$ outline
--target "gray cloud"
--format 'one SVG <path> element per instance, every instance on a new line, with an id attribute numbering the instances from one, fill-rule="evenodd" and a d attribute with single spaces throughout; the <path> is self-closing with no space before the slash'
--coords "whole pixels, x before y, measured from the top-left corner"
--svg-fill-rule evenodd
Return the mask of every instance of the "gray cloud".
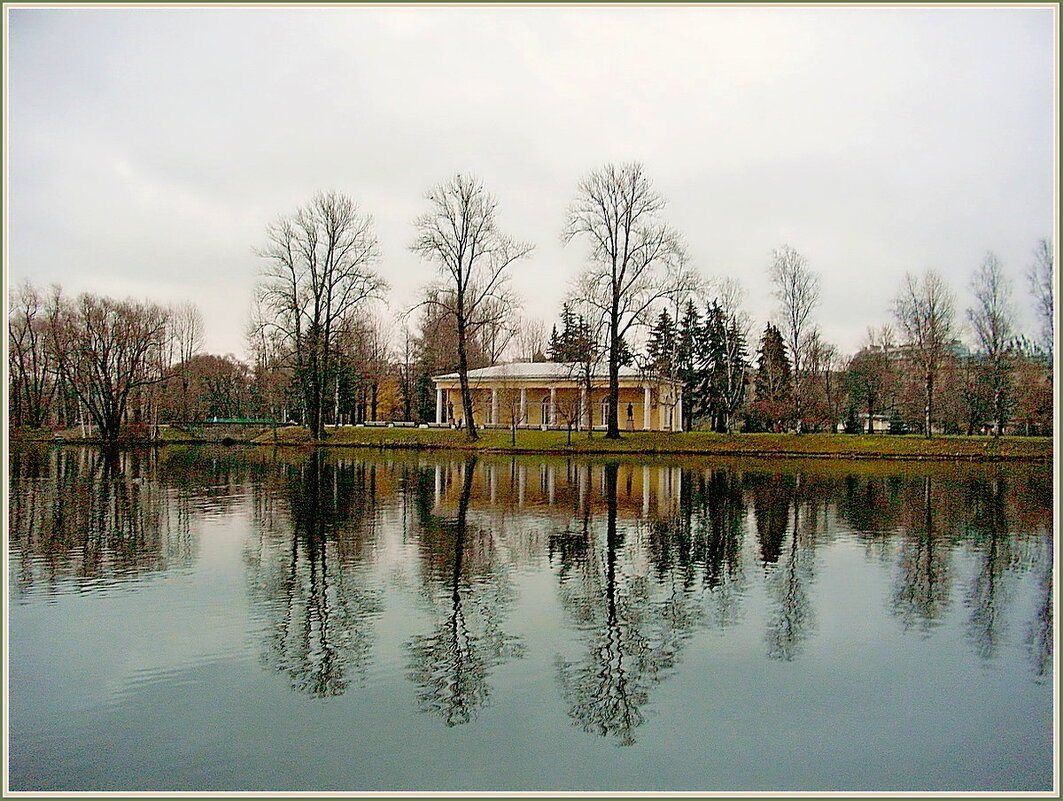
<path id="1" fill-rule="evenodd" d="M 640 159 L 669 201 L 669 219 L 684 231 L 695 266 L 708 277 L 739 276 L 759 326 L 773 310 L 765 273 L 771 248 L 789 241 L 824 275 L 821 327 L 844 350 L 856 349 L 867 325 L 882 323 L 904 272 L 934 267 L 945 274 L 965 307 L 969 277 L 988 248 L 997 252 L 1015 279 L 1017 300 L 1029 307 L 1022 276 L 1036 240 L 1054 232 L 1054 10 L 1046 8 L 332 8 L 9 9 L 10 277 L 162 300 L 195 299 L 204 310 L 210 350 L 242 352 L 242 327 L 259 265 L 252 253 L 268 221 L 328 187 L 348 192 L 375 216 L 394 307 L 409 306 L 433 270 L 406 250 L 427 187 L 457 170 L 475 171 L 499 198 L 504 228 L 538 247 L 513 278 L 529 313 L 550 321 L 585 254 L 577 243 L 561 248 L 558 234 L 577 181 L 586 170 L 612 160 Z"/>

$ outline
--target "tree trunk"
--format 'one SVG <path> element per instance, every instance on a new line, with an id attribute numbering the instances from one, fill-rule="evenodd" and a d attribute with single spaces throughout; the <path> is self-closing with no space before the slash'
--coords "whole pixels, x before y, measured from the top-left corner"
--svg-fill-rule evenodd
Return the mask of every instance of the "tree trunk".
<path id="1" fill-rule="evenodd" d="M 995 432 L 996 437 L 1002 436 L 1005 420 L 1003 395 L 1003 390 L 999 375 L 994 382 L 994 392 Z"/>
<path id="2" fill-rule="evenodd" d="M 459 311 L 457 323 L 458 339 L 457 343 L 459 380 L 465 419 L 464 424 L 470 439 L 474 440 L 479 439 L 473 418 L 473 407 L 471 393 L 468 378 L 468 363 L 466 347 L 466 333 L 464 316 L 461 312 L 459 300 Z"/>
<path id="3" fill-rule="evenodd" d="M 617 316 L 618 312 L 614 311 L 610 327 L 610 348 L 608 369 L 609 373 L 609 396 L 606 439 L 620 439 L 618 420 L 619 394 L 619 334 L 617 328 Z"/>
<path id="4" fill-rule="evenodd" d="M 593 438 L 593 388 L 591 372 L 592 367 L 589 363 L 585 365 L 584 379 L 587 403 L 587 407 L 584 411 L 586 416 L 588 441 Z"/>
<path id="5" fill-rule="evenodd" d="M 932 417 L 933 388 L 934 380 L 933 372 L 928 370 L 925 375 L 925 394 L 924 417 L 924 434 L 927 439 L 932 437 L 931 421 Z"/>

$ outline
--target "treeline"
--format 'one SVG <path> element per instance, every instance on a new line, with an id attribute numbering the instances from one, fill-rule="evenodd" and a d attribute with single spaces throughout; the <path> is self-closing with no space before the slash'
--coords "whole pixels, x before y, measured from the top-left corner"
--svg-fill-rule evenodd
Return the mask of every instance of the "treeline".
<path id="1" fill-rule="evenodd" d="M 666 203 L 637 163 L 595 169 L 580 181 L 561 235 L 588 248 L 586 266 L 573 280 L 548 336 L 546 322 L 525 317 L 508 283 L 513 269 L 533 248 L 500 232 L 496 200 L 478 179 L 459 174 L 426 192 L 427 211 L 415 220 L 410 248 L 437 269 L 414 309 L 385 314 L 387 283 L 377 269 L 381 256 L 371 217 L 343 193 L 325 192 L 269 225 L 259 254 L 264 263 L 246 336 L 248 360 L 202 352 L 202 317 L 193 304 L 172 307 L 87 294 L 68 298 L 59 286 L 44 290 L 24 281 L 9 297 L 9 418 L 11 426 L 37 429 L 91 426 L 103 440 L 152 436 L 159 424 L 217 418 L 252 418 L 306 424 L 319 439 L 328 425 L 376 420 L 432 421 L 435 417 L 434 374 L 458 372 L 467 434 L 476 437 L 468 370 L 508 361 L 565 361 L 578 379 L 606 383 L 607 436 L 618 437 L 618 370 L 626 364 L 682 384 L 684 427 L 727 431 L 834 431 L 1051 433 L 1054 254 L 1049 240 L 1040 241 L 1025 274 L 1041 327 L 1033 336 L 1017 330 L 1013 282 L 992 253 L 971 274 L 972 303 L 964 310 L 938 273 L 907 274 L 887 310 L 888 322 L 870 330 L 860 351 L 848 357 L 823 338 L 818 325 L 821 279 L 800 253 L 786 245 L 774 250 L 767 267 L 773 286 L 774 314 L 763 330 L 754 330 L 737 280 L 709 281 L 691 268 L 682 235 L 662 218 Z"/>

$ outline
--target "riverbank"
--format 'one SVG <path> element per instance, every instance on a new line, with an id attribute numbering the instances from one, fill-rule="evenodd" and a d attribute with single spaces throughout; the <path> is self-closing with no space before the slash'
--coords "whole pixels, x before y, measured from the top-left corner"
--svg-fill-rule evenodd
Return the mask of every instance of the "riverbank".
<path id="1" fill-rule="evenodd" d="M 928 439 L 915 435 L 775 434 L 720 434 L 709 432 L 625 432 L 620 440 L 607 440 L 599 431 L 589 440 L 585 432 L 573 432 L 570 445 L 567 431 L 518 430 L 514 447 L 509 430 L 481 430 L 479 439 L 471 442 L 465 433 L 449 429 L 366 427 L 329 428 L 319 447 L 428 450 L 438 449 L 498 453 L 556 454 L 587 454 L 706 455 L 779 458 L 884 459 L 951 461 L 1010 461 L 1051 462 L 1054 450 L 1051 437 L 985 437 L 939 436 Z M 270 430 L 248 430 L 248 438 L 239 441 L 268 446 L 314 447 L 307 430 L 299 426 Z M 161 444 L 196 444 L 205 442 L 163 427 Z M 95 444 L 69 436 L 61 441 L 66 444 Z M 54 441 L 42 435 L 11 440 Z"/>
<path id="2" fill-rule="evenodd" d="M 324 444 L 331 446 L 391 448 L 441 448 L 513 453 L 647 454 L 706 455 L 761 457 L 918 459 L 994 461 L 1001 460 L 1052 461 L 1053 445 L 1051 438 L 993 437 L 936 437 L 929 439 L 917 436 L 818 434 L 745 434 L 729 435 L 710 432 L 625 432 L 620 440 L 607 440 L 599 431 L 589 440 L 585 432 L 573 432 L 570 446 L 567 431 L 518 431 L 514 447 L 509 430 L 481 430 L 479 441 L 471 442 L 465 433 L 444 429 L 379 429 L 350 427 L 333 432 Z"/>

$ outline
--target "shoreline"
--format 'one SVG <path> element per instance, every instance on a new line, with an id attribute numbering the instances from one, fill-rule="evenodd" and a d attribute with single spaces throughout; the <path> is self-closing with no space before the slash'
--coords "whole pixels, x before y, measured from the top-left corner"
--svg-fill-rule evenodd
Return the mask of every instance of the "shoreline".
<path id="1" fill-rule="evenodd" d="M 455 430 L 375 427 L 349 427 L 327 431 L 326 439 L 314 442 L 305 428 L 289 427 L 254 431 L 255 436 L 214 440 L 187 436 L 184 432 L 168 430 L 166 436 L 153 440 L 129 440 L 117 443 L 119 449 L 130 449 L 175 446 L 249 446 L 260 447 L 431 451 L 442 450 L 498 454 L 560 456 L 656 456 L 736 457 L 762 459 L 794 459 L 920 461 L 969 463 L 974 462 L 1016 462 L 1052 464 L 1054 452 L 1052 437 L 1004 437 L 941 435 L 929 439 L 916 435 L 785 434 L 720 434 L 709 432 L 623 432 L 620 440 L 606 440 L 601 433 L 589 440 L 584 432 L 574 432 L 570 446 L 565 431 L 519 430 L 516 446 L 510 445 L 510 430 L 482 429 L 479 440 L 471 443 L 463 432 Z M 56 445 L 98 447 L 104 444 L 100 439 L 45 436 L 13 436 L 9 440 L 10 445 Z"/>

